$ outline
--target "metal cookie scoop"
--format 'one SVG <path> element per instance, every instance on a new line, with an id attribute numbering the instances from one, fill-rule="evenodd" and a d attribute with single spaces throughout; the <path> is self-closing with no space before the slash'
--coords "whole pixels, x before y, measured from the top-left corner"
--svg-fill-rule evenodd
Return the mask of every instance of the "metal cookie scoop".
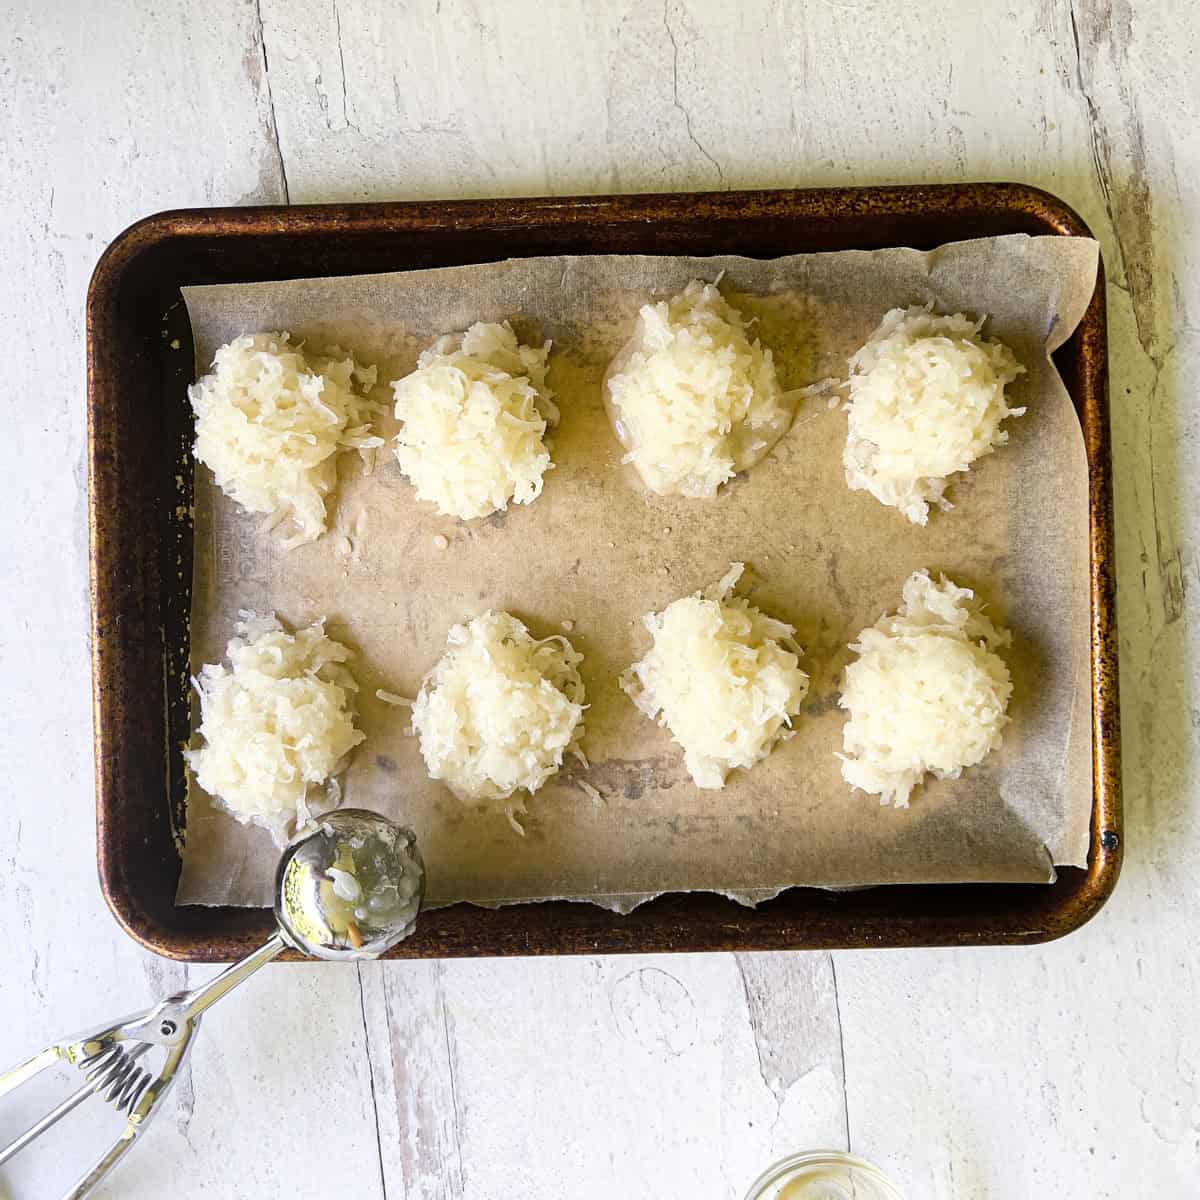
<path id="1" fill-rule="evenodd" d="M 274 910 L 279 930 L 263 946 L 198 988 L 171 996 L 146 1011 L 52 1044 L 20 1065 L 0 1075 L 0 1098 L 60 1060 L 76 1065 L 84 1074 L 84 1085 L 0 1152 L 0 1166 L 91 1095 L 99 1095 L 128 1118 L 115 1143 L 63 1198 L 85 1197 L 113 1168 L 150 1122 L 187 1056 L 203 1013 L 289 946 L 317 959 L 374 959 L 412 933 L 424 894 L 424 870 L 413 832 L 365 810 L 345 809 L 323 816 L 318 830 L 287 847 L 277 870 Z M 139 1064 L 144 1055 L 157 1046 L 165 1049 L 165 1060 L 157 1075 Z"/>

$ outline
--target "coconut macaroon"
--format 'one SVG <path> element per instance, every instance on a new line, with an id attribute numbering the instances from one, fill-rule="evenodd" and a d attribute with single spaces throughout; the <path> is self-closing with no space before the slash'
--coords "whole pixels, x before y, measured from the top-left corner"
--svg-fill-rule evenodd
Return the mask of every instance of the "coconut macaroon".
<path id="1" fill-rule="evenodd" d="M 911 792 L 928 772 L 939 778 L 957 778 L 963 769 L 978 764 L 1001 745 L 1012 687 L 1008 668 L 994 650 L 1010 643 L 1009 631 L 996 628 L 981 611 L 972 591 L 955 585 L 944 576 L 935 584 L 926 571 L 915 572 L 903 586 L 903 602 L 896 614 L 884 614 L 875 625 L 863 630 L 851 648 L 859 657 L 845 668 L 839 705 L 850 714 L 843 733 L 842 775 L 854 787 L 879 797 L 881 803 L 907 808 Z"/>
<path id="2" fill-rule="evenodd" d="M 501 802 L 512 826 L 523 834 L 514 814 L 525 811 L 521 793 L 535 793 L 561 768 L 565 752 L 574 748 L 583 734 L 585 690 L 577 668 L 583 658 L 561 634 L 536 641 L 521 621 L 504 611 L 488 611 L 465 624 L 455 624 L 448 633 L 446 652 L 422 684 L 412 708 L 412 723 L 430 777 L 444 782 L 460 800 L 480 804 Z"/>
<path id="3" fill-rule="evenodd" d="M 614 429 L 626 452 L 623 461 L 632 464 L 647 487 L 657 494 L 712 498 L 723 483 L 760 461 L 789 429 L 795 408 L 780 388 L 770 350 L 748 336 L 746 320 L 721 295 L 716 286 L 694 280 L 676 297 L 641 307 L 634 335 L 611 363 L 605 381 L 605 400 Z"/>
<path id="4" fill-rule="evenodd" d="M 744 569 L 738 562 L 716 585 L 670 603 L 662 612 L 648 614 L 643 620 L 654 642 L 648 654 L 621 674 L 621 686 L 644 714 L 666 727 L 683 750 L 685 767 L 700 788 L 722 788 L 731 769 L 749 768 L 766 757 L 777 743 L 791 736 L 791 722 L 808 690 L 808 676 L 799 667 L 800 648 L 794 643 L 794 627 L 765 615 L 745 599 L 731 594 Z"/>
<path id="5" fill-rule="evenodd" d="M 376 380 L 375 368 L 358 365 L 352 358 L 316 356 L 291 343 L 286 333 L 261 333 L 237 338 L 216 350 L 212 371 L 187 389 L 196 419 L 193 455 L 210 468 L 218 486 L 248 512 L 269 514 L 288 548 L 317 539 L 326 529 L 325 498 L 336 486 L 336 457 L 344 449 L 368 450 L 382 445 L 384 440 L 371 432 L 371 422 L 381 409 L 365 396 Z"/>
<path id="6" fill-rule="evenodd" d="M 282 846 L 291 828 L 299 828 L 340 803 L 340 788 L 336 778 L 352 749 L 366 737 L 354 725 L 355 680 L 346 665 L 352 652 L 325 633 L 323 620 L 289 634 L 276 618 L 246 612 L 225 652 L 230 665 L 204 665 L 194 683 L 200 701 L 201 719 L 197 732 L 203 744 L 184 753 L 198 784 L 239 821 L 268 828 Z"/>
<path id="7" fill-rule="evenodd" d="M 951 476 L 966 469 L 1009 439 L 1000 423 L 1026 410 L 1007 406 L 1004 389 L 1025 371 L 1004 343 L 979 336 L 983 322 L 960 314 L 940 316 L 926 308 L 914 307 L 889 311 L 869 340 L 850 360 L 848 433 L 843 458 L 847 482 L 853 490 L 866 490 L 882 503 L 899 509 L 913 524 L 926 525 L 930 504 L 949 509 L 945 494 Z"/>
<path id="8" fill-rule="evenodd" d="M 506 508 L 510 501 L 527 505 L 541 494 L 544 472 L 552 467 L 550 451 L 543 440 L 549 425 L 557 422 L 559 413 L 546 382 L 549 341 L 537 348 L 520 344 L 509 323 L 497 324 L 474 323 L 465 333 L 444 336 L 421 354 L 415 372 L 392 383 L 396 417 L 404 423 L 394 449 L 401 469 L 415 487 L 418 499 L 434 504 L 440 514 L 470 521 Z"/>

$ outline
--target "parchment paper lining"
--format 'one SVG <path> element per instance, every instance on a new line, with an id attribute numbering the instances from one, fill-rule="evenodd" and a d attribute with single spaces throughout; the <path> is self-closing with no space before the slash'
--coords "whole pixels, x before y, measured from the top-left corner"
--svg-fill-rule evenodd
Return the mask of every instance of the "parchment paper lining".
<path id="1" fill-rule="evenodd" d="M 563 413 L 542 498 L 480 522 L 461 524 L 418 504 L 389 452 L 367 474 L 355 455 L 344 455 L 328 533 L 316 543 L 286 553 L 216 489 L 206 468 L 197 468 L 192 666 L 221 659 L 240 607 L 276 611 L 291 624 L 328 616 L 331 631 L 356 648 L 364 742 L 345 775 L 346 803 L 373 808 L 415 826 L 428 867 L 430 904 L 576 898 L 623 912 L 664 891 L 712 890 L 752 905 L 792 885 L 851 887 L 901 882 L 1052 881 L 1056 864 L 1085 864 L 1092 797 L 1088 630 L 1086 457 L 1078 419 L 1048 355 L 1076 328 L 1094 289 L 1098 248 L 1091 240 L 1014 236 L 951 244 L 926 254 L 904 249 L 754 259 L 621 256 L 556 257 L 384 275 L 185 288 L 200 372 L 218 345 L 244 332 L 285 329 L 322 349 L 339 343 L 390 380 L 409 372 L 424 344 L 478 320 L 511 319 L 520 333 L 553 338 L 550 379 Z M 607 362 L 629 334 L 639 304 L 723 271 L 726 296 L 753 315 L 789 389 L 846 373 L 846 360 L 890 306 L 914 303 L 990 315 L 986 331 L 1006 340 L 1029 371 L 1010 391 L 1028 415 L 1010 422 L 1011 442 L 951 486 L 954 512 L 934 514 L 924 530 L 845 485 L 840 460 L 846 415 L 817 396 L 806 400 L 791 431 L 765 461 L 710 502 L 650 496 L 627 466 L 605 419 L 599 385 Z M 924 566 L 979 589 L 996 617 L 1014 629 L 1012 722 L 1002 751 L 958 781 L 927 782 L 906 811 L 883 808 L 841 781 L 837 680 L 856 632 L 898 603 L 902 580 Z M 509 608 L 542 637 L 570 619 L 588 693 L 587 772 L 572 764 L 530 802 L 524 840 L 498 815 L 468 813 L 425 772 L 404 711 L 375 700 L 377 687 L 411 696 L 442 650 L 447 626 L 490 607 Z M 812 684 L 794 739 L 718 793 L 694 788 L 667 733 L 642 718 L 616 685 L 617 674 L 647 648 L 641 615 L 718 578 L 735 559 L 751 566 L 753 602 L 797 626 Z M 179 903 L 269 905 L 276 852 L 268 836 L 224 815 L 192 784 Z M 604 795 L 596 805 L 579 785 L 586 779 Z"/>

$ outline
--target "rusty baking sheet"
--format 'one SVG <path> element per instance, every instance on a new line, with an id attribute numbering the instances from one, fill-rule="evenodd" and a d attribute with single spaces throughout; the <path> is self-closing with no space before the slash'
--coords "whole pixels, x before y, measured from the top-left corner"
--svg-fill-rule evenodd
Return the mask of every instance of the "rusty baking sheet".
<path id="1" fill-rule="evenodd" d="M 175 839 L 184 819 L 181 746 L 188 736 L 188 702 L 178 682 L 187 665 L 191 567 L 191 414 L 185 397 L 193 365 L 191 333 L 179 291 L 182 285 L 401 270 L 562 253 L 740 254 L 765 257 L 801 252 L 905 245 L 922 249 L 959 239 L 1015 233 L 1091 236 L 1077 214 L 1049 194 L 1015 183 L 871 188 L 193 210 L 151 216 L 116 238 L 95 268 L 87 301 L 92 631 L 98 856 L 102 892 L 119 922 L 138 942 L 159 953 L 187 961 L 225 961 L 251 950 L 273 927 L 268 910 L 174 906 L 180 864 Z M 1088 868 L 1062 868 L 1054 885 L 923 885 L 840 892 L 795 887 L 753 910 L 709 894 L 667 895 L 622 917 L 582 903 L 537 903 L 490 910 L 461 905 L 425 914 L 416 934 L 391 952 L 398 957 L 1001 944 L 1043 942 L 1078 928 L 1100 908 L 1116 883 L 1122 856 L 1114 557 L 1103 273 L 1083 322 L 1054 358 L 1081 419 L 1089 465 L 1094 796 Z"/>

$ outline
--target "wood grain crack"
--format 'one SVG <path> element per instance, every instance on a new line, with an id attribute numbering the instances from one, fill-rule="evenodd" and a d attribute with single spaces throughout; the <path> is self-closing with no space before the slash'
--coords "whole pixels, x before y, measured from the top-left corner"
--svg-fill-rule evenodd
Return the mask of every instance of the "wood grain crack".
<path id="1" fill-rule="evenodd" d="M 1100 135 L 1102 120 L 1088 84 L 1085 80 L 1076 2 L 1072 1 L 1068 7 L 1074 54 L 1076 83 L 1086 111 L 1090 153 L 1107 215 L 1124 269 L 1124 255 L 1114 210 L 1109 168 L 1106 154 L 1101 146 Z"/>
<path id="2" fill-rule="evenodd" d="M 672 99 L 673 105 L 683 118 L 686 134 L 693 145 L 704 158 L 710 163 L 717 173 L 719 181 L 724 185 L 725 177 L 722 167 L 716 159 L 697 138 L 693 130 L 690 112 L 680 99 L 679 92 L 679 44 L 669 16 L 670 0 L 664 0 L 662 22 L 671 44 L 672 52 Z"/>
<path id="3" fill-rule="evenodd" d="M 350 118 L 349 113 L 347 87 L 347 79 L 342 34 L 342 29 L 339 4 L 334 0 L 333 7 L 337 47 L 339 60 L 343 117 L 344 124 L 361 134 L 358 124 Z"/>
<path id="4" fill-rule="evenodd" d="M 1074 56 L 1074 85 L 1084 106 L 1094 170 L 1114 242 L 1115 269 L 1108 283 L 1129 298 L 1138 344 L 1149 365 L 1148 431 L 1150 464 L 1149 493 L 1163 625 L 1173 624 L 1184 613 L 1185 581 L 1178 541 L 1178 513 L 1173 511 L 1175 485 L 1172 461 L 1175 434 L 1167 406 L 1173 382 L 1167 369 L 1176 346 L 1170 333 L 1166 289 L 1159 287 L 1157 248 L 1163 223 L 1154 208 L 1147 167 L 1146 135 L 1141 115 L 1141 95 L 1129 85 L 1126 67 L 1133 49 L 1134 9 L 1122 0 L 1071 0 L 1068 7 Z M 1096 91 L 1096 79 L 1106 64 L 1112 95 L 1107 119 Z"/>
<path id="5" fill-rule="evenodd" d="M 1160 518 L 1159 501 L 1160 470 L 1156 469 L 1151 472 L 1150 481 L 1151 516 L 1155 535 L 1155 552 L 1162 598 L 1164 626 L 1169 626 L 1179 619 L 1185 609 L 1186 583 L 1183 574 L 1180 549 Z M 1150 357 L 1154 370 L 1154 378 L 1149 401 L 1149 452 L 1151 463 L 1157 467 L 1162 461 L 1157 444 L 1157 433 L 1163 429 L 1166 418 L 1163 411 L 1162 384 L 1164 371 L 1175 352 L 1177 343 L 1173 342 L 1159 358 Z"/>
<path id="6" fill-rule="evenodd" d="M 446 1051 L 450 1086 L 454 1142 L 458 1166 L 458 1190 L 460 1194 L 465 1188 L 465 1179 L 461 1135 L 461 1114 L 457 1076 L 457 1050 L 449 1015 L 449 1011 L 444 984 L 444 967 L 439 962 L 437 974 L 437 989 L 441 1010 L 444 1042 Z"/>
<path id="7" fill-rule="evenodd" d="M 852 1141 L 849 1109 L 844 1034 L 835 960 L 833 954 L 829 953 L 828 958 L 832 980 L 841 1069 L 841 1079 L 847 1154 L 852 1152 Z"/>
<path id="8" fill-rule="evenodd" d="M 775 1101 L 776 1113 L 774 1125 L 778 1123 L 781 1113 L 782 1101 L 778 1087 L 768 1072 L 756 1012 L 756 1003 L 751 988 L 742 954 L 734 953 L 734 959 L 747 1009 L 747 1016 L 753 1038 L 758 1072 L 761 1082 L 772 1094 Z"/>
<path id="9" fill-rule="evenodd" d="M 364 987 L 362 973 L 362 962 L 355 963 L 360 1003 L 360 1012 L 364 1041 L 364 1050 L 368 1068 L 369 1085 L 376 1140 L 379 1176 L 382 1198 L 386 1200 L 388 1196 L 386 1174 L 384 1167 L 382 1142 L 371 1040 L 365 1005 Z"/>
<path id="10" fill-rule="evenodd" d="M 1114 242 L 1118 272 L 1131 300 L 1139 342 L 1146 355 L 1156 364 L 1161 357 L 1155 350 L 1155 285 L 1153 259 L 1153 219 L 1151 195 L 1146 177 L 1145 135 L 1138 107 L 1138 99 L 1118 72 L 1116 84 L 1121 118 L 1115 131 L 1123 137 L 1128 163 L 1119 179 L 1113 165 L 1113 134 L 1095 93 L 1096 59 L 1105 46 L 1119 73 L 1130 50 L 1132 11 L 1107 2 L 1097 7 L 1086 0 L 1070 0 L 1068 11 L 1073 48 L 1075 84 L 1085 111 L 1093 167 Z"/>
<path id="11" fill-rule="evenodd" d="M 267 130 L 273 147 L 279 187 L 285 204 L 290 204 L 290 195 L 285 163 L 282 152 L 274 98 L 272 89 L 261 7 L 261 0 L 254 0 L 254 11 L 255 25 L 254 36 L 261 64 L 263 85 L 265 89 L 268 112 Z"/>

